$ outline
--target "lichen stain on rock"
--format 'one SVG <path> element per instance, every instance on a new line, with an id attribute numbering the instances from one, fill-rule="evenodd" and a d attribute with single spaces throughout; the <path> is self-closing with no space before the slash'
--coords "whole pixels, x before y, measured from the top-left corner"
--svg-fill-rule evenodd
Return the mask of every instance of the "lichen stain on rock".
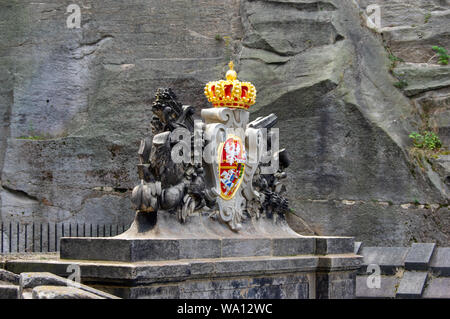
<path id="1" fill-rule="evenodd" d="M 118 156 L 118 155 L 123 148 L 122 146 L 118 145 L 113 145 L 109 147 L 108 148 L 108 149 L 110 152 L 112 156 L 112 160 L 113 159 L 117 156 Z"/>

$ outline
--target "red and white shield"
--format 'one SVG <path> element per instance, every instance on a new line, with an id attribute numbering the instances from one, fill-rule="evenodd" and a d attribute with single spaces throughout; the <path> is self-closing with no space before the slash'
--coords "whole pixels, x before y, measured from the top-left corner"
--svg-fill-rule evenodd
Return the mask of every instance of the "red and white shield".
<path id="1" fill-rule="evenodd" d="M 246 157 L 245 148 L 241 140 L 238 136 L 230 135 L 224 143 L 220 144 L 218 148 L 219 160 L 220 195 L 224 200 L 231 200 L 236 193 L 243 179 L 245 167 Z"/>

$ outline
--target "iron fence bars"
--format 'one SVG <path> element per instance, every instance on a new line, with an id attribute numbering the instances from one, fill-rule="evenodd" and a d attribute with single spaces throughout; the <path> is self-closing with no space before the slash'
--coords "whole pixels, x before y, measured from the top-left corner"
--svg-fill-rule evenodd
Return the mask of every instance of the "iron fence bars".
<path id="1" fill-rule="evenodd" d="M 12 221 L 10 222 L 2 222 L 0 225 L 0 254 L 16 253 L 49 252 L 55 252 L 59 251 L 59 242 L 62 237 L 112 237 L 124 232 L 130 226 L 122 224 L 89 224 L 85 223 L 81 224 L 77 223 L 23 223 Z"/>

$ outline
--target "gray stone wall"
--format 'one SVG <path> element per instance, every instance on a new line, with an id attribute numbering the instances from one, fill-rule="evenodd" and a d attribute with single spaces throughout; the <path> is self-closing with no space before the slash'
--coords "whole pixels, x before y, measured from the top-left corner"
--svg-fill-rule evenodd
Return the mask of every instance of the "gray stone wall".
<path id="1" fill-rule="evenodd" d="M 313 294 L 310 295 L 310 282 L 313 274 L 300 273 L 298 274 L 287 274 L 270 276 L 247 278 L 243 277 L 231 278 L 214 279 L 210 281 L 204 281 L 198 280 L 179 283 L 174 283 L 166 285 L 152 285 L 140 287 L 133 287 L 125 292 L 118 289 L 110 288 L 108 291 L 122 293 L 122 298 L 133 299 L 147 298 L 156 299 L 166 298 L 189 299 L 305 299 L 314 298 Z"/>
<path id="2" fill-rule="evenodd" d="M 431 57 L 430 44 L 448 46 L 448 35 L 442 25 L 450 9 L 447 1 L 374 1 L 381 5 L 385 27 L 410 25 L 410 31 L 392 30 L 381 35 L 367 29 L 360 14 L 370 2 L 364 1 L 251 1 L 247 0 L 172 2 L 154 0 L 121 2 L 102 0 L 65 1 L 49 0 L 37 3 L 24 0 L 8 1 L 0 1 L 1 30 L 0 35 L 0 215 L 2 221 L 45 222 L 130 223 L 134 215 L 129 200 L 130 188 L 137 183 L 136 154 L 140 139 L 149 134 L 150 106 L 155 88 L 170 85 L 183 103 L 194 105 L 198 111 L 208 106 L 202 90 L 206 82 L 222 78 L 228 61 L 234 58 L 240 79 L 253 82 L 258 90 L 257 102 L 252 109 L 253 116 L 275 112 L 279 118 L 281 145 L 288 147 L 293 163 L 289 169 L 289 198 L 293 211 L 292 219 L 298 230 L 306 234 L 355 236 L 369 245 L 406 245 L 415 240 L 449 244 L 448 179 L 448 161 L 445 157 L 420 166 L 410 158 L 408 134 L 421 126 L 426 117 L 410 102 L 423 101 L 431 115 L 440 120 L 439 133 L 448 147 L 448 121 L 435 113 L 447 114 L 447 88 L 430 84 L 425 74 L 417 85 L 421 93 L 410 98 L 392 85 L 398 80 L 389 73 L 390 63 L 383 41 L 399 56 L 411 63 L 425 62 Z M 67 6 L 73 3 L 81 5 L 81 29 L 66 29 Z M 426 24 L 420 17 L 429 12 L 433 15 Z"/>

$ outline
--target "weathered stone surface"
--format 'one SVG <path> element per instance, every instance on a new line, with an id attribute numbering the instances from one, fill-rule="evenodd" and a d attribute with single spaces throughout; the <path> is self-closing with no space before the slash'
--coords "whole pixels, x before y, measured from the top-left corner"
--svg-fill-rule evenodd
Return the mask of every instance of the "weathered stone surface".
<path id="1" fill-rule="evenodd" d="M 316 293 L 318 299 L 353 299 L 355 296 L 355 290 L 356 274 L 353 272 L 343 272 L 323 273 L 317 273 L 316 278 Z"/>
<path id="2" fill-rule="evenodd" d="M 21 291 L 24 291 L 36 288 L 42 286 L 49 286 L 54 287 L 59 286 L 71 288 L 75 288 L 78 290 L 83 291 L 90 295 L 96 295 L 96 296 L 108 299 L 117 299 L 117 297 L 92 288 L 88 286 L 66 279 L 51 273 L 41 272 L 30 272 L 26 273 L 20 273 L 20 287 Z M 51 289 L 47 289 L 49 298 L 54 294 L 57 295 L 57 292 L 53 293 Z M 33 299 L 34 297 L 34 291 L 33 293 Z M 68 294 L 70 291 L 67 291 Z"/>
<path id="3" fill-rule="evenodd" d="M 387 45 L 391 48 L 396 55 L 409 62 L 426 62 L 435 54 L 431 50 L 431 46 L 436 45 L 449 48 L 450 42 L 446 28 L 448 20 L 450 6 L 447 1 L 433 0 L 411 0 L 407 2 L 400 0 L 385 1 L 383 0 L 357 0 L 364 10 L 369 4 L 378 4 L 381 9 L 381 24 L 383 35 Z"/>
<path id="4" fill-rule="evenodd" d="M 251 299 L 259 299 L 263 298 L 272 299 L 288 298 L 293 299 L 307 299 L 309 295 L 308 275 L 304 274 L 296 275 L 267 276 L 252 278 L 220 279 L 213 280 L 209 282 L 197 282 L 189 281 L 180 285 L 180 298 L 221 298 L 242 299 L 246 298 Z"/>
<path id="5" fill-rule="evenodd" d="M 362 242 L 355 242 L 354 245 L 355 245 L 354 249 L 354 253 L 357 254 L 359 254 L 362 249 L 364 246 Z"/>
<path id="6" fill-rule="evenodd" d="M 419 166 L 425 171 L 429 177 L 430 182 L 441 189 L 442 193 L 450 198 L 449 177 L 450 170 L 448 168 L 448 163 L 445 162 L 449 160 L 444 158 L 440 156 L 435 156 L 435 158 L 428 160 L 426 157 L 421 159 Z M 449 212 L 449 206 L 440 207 L 443 205 L 441 204 L 432 204 L 435 208 L 431 211 Z M 442 219 L 442 223 L 447 224 L 448 220 L 446 218 Z M 444 165 L 442 168 L 442 164 Z"/>
<path id="7" fill-rule="evenodd" d="M 267 256 L 290 256 L 316 254 L 338 254 L 353 253 L 353 238 L 337 237 L 329 237 L 323 238 L 319 237 L 245 238 L 238 238 L 180 239 L 145 239 L 123 238 L 61 238 L 61 259 L 86 260 L 136 261 L 170 260 L 204 258 L 240 257 Z"/>
<path id="8" fill-rule="evenodd" d="M 3 54 L 0 60 L 2 90 L 0 96 L 0 167 L 2 186 L 0 203 L 2 220 L 19 219 L 23 220 L 78 221 L 129 224 L 134 216 L 127 191 L 137 182 L 135 154 L 139 146 L 139 141 L 149 130 L 148 124 L 152 115 L 147 109 L 153 93 L 157 87 L 166 85 L 174 87 L 182 100 L 200 109 L 208 103 L 203 96 L 203 85 L 214 75 L 222 74 L 220 63 L 230 59 L 223 54 L 231 47 L 215 39 L 216 34 L 235 37 L 239 32 L 238 15 L 239 9 L 238 2 L 198 1 L 195 6 L 182 3 L 167 5 L 166 1 L 134 1 L 123 4 L 93 1 L 84 2 L 81 9 L 82 29 L 66 29 L 67 4 L 54 0 L 37 4 L 24 2 L 0 5 L 3 24 L 11 26 L 0 35 L 0 50 Z M 112 192 L 95 191 L 99 187 L 112 187 Z M 15 191 L 25 195 L 26 205 L 16 195 Z M 197 4 L 206 9 L 202 13 L 197 10 Z M 23 210 L 26 214 L 26 219 L 19 215 Z"/>
<path id="9" fill-rule="evenodd" d="M 179 259 L 198 258 L 205 258 L 206 255 L 208 259 L 209 258 L 218 258 L 221 256 L 220 245 L 220 240 L 204 239 L 194 239 L 190 240 L 183 240 L 179 242 Z"/>
<path id="10" fill-rule="evenodd" d="M 433 169 L 439 173 L 439 175 L 444 177 L 444 181 L 445 185 L 449 190 L 450 188 L 450 155 L 442 155 L 433 161 L 433 164 L 432 169 Z"/>
<path id="11" fill-rule="evenodd" d="M 115 293 L 118 295 L 122 293 L 121 297 L 125 299 L 180 299 L 180 289 L 178 285 L 175 284 L 171 285 L 158 286 L 160 285 L 152 286 L 142 286 L 131 288 L 127 291 L 120 290 Z"/>
<path id="12" fill-rule="evenodd" d="M 38 272 L 40 273 L 24 273 L 20 274 L 20 285 L 22 289 L 34 288 L 34 287 L 46 285 L 49 286 L 66 286 L 67 280 L 65 279 L 50 273 L 44 273 Z"/>
<path id="13" fill-rule="evenodd" d="M 214 279 L 210 281 L 188 281 L 177 284 L 171 284 L 162 286 L 158 285 L 153 285 L 133 287 L 126 292 L 122 291 L 124 298 L 139 299 L 153 299 L 157 298 L 168 299 L 201 299 L 205 298 L 212 299 L 295 299 L 308 299 L 313 297 L 309 281 L 311 274 L 285 274 L 273 276 L 230 278 Z"/>
<path id="14" fill-rule="evenodd" d="M 354 253 L 354 237 L 316 237 L 316 254 L 324 255 L 331 254 L 337 254 Z"/>
<path id="15" fill-rule="evenodd" d="M 444 247 L 435 247 L 435 244 L 425 243 L 413 243 L 411 248 L 405 247 L 364 247 L 361 253 L 364 255 L 364 263 L 358 272 L 357 281 L 357 290 L 356 294 L 357 298 L 444 298 L 450 294 L 450 286 L 447 278 L 450 274 L 450 248 Z M 372 270 L 377 270 L 377 266 L 381 267 L 380 288 L 370 288 L 368 284 L 376 284 L 377 273 Z M 373 265 L 370 271 L 366 272 L 369 264 Z"/>
<path id="16" fill-rule="evenodd" d="M 450 235 L 449 207 L 439 207 L 434 209 L 430 206 L 421 206 L 413 203 L 409 204 L 394 205 L 387 202 L 365 201 L 357 201 L 347 202 L 326 200 L 320 201 L 304 200 L 293 203 L 296 208 L 295 213 L 300 215 L 307 221 L 317 234 L 333 234 L 337 236 L 354 236 L 356 240 L 362 240 L 366 246 L 408 246 L 413 242 L 434 242 L 444 247 Z"/>
<path id="17" fill-rule="evenodd" d="M 363 10 L 369 5 L 379 5 L 381 10 L 381 37 L 391 55 L 391 69 L 398 80 L 407 85 L 402 89 L 406 95 L 411 96 L 412 104 L 421 118 L 419 126 L 423 130 L 431 130 L 436 131 L 443 142 L 444 148 L 448 147 L 450 140 L 448 114 L 450 105 L 448 101 L 449 94 L 448 71 L 448 66 L 438 64 L 438 55 L 432 50 L 432 46 L 439 46 L 448 49 L 450 42 L 450 38 L 446 29 L 450 13 L 450 4 L 446 1 L 438 1 L 414 0 L 406 2 L 399 0 L 389 1 L 377 0 L 371 1 L 361 0 L 360 4 Z M 444 172 L 440 172 L 433 165 L 433 169 L 426 167 L 424 171 L 431 183 L 443 194 L 445 198 L 449 198 L 450 193 L 445 181 L 450 173 L 448 169 Z M 397 58 L 405 63 L 394 62 Z M 429 162 L 435 162 L 432 158 Z"/>
<path id="18" fill-rule="evenodd" d="M 302 238 L 302 240 L 298 240 L 294 238 L 283 238 L 273 239 L 272 242 L 273 256 L 289 256 L 311 254 L 316 254 L 315 247 L 316 239 L 312 237 L 309 238 Z"/>
<path id="19" fill-rule="evenodd" d="M 32 293 L 32 299 L 106 299 L 96 295 L 83 290 L 72 287 L 50 286 L 41 286 L 33 288 Z"/>
<path id="20" fill-rule="evenodd" d="M 73 264 L 79 265 L 83 284 L 94 284 L 92 290 L 85 290 L 95 294 L 95 287 L 124 298 L 195 298 L 316 298 L 320 295 L 350 298 L 354 291 L 351 282 L 353 274 L 360 265 L 360 260 L 355 254 L 341 255 L 320 256 L 308 255 L 289 257 L 242 257 L 207 259 L 161 261 L 131 263 L 127 262 L 86 261 L 62 260 L 58 259 L 42 261 L 11 260 L 7 262 L 7 268 L 12 271 L 20 272 L 24 270 L 35 271 L 44 269 L 54 273 L 67 276 L 67 266 Z M 323 275 L 330 275 L 326 284 L 316 287 L 314 278 L 316 269 Z"/>
<path id="21" fill-rule="evenodd" d="M 225 257 L 248 256 L 269 256 L 272 254 L 271 239 L 228 239 L 224 238 L 222 241 L 222 256 Z"/>
<path id="22" fill-rule="evenodd" d="M 363 268 L 362 266 L 359 272 L 365 274 L 368 265 L 373 264 L 380 266 L 381 272 L 384 274 L 394 274 L 397 270 L 397 268 L 404 267 L 404 261 L 409 250 L 409 247 L 364 247 L 360 253 L 363 257 Z"/>
<path id="23" fill-rule="evenodd" d="M 63 238 L 61 241 L 61 259 L 107 260 L 126 261 L 136 261 L 138 257 L 145 258 L 148 260 L 162 260 L 178 259 L 179 255 L 178 243 L 170 240 L 160 241 L 154 241 L 146 247 L 150 250 L 139 251 L 132 249 L 138 247 L 143 248 L 143 245 L 136 244 L 131 240 L 103 239 L 87 238 L 71 239 Z M 156 248 L 156 251 L 151 250 Z"/>
<path id="24" fill-rule="evenodd" d="M 133 147 L 129 145 L 119 145 L 115 142 L 109 143 L 99 137 L 89 138 L 68 138 L 62 140 L 31 141 L 27 140 L 13 140 L 8 143 L 9 147 L 5 159 L 2 175 L 3 188 L 0 194 L 3 220 L 13 220 L 18 211 L 22 212 L 19 217 L 22 223 L 71 222 L 99 224 L 107 222 L 113 224 L 129 224 L 131 219 L 134 214 L 129 203 L 129 193 L 122 193 L 133 186 L 130 180 L 135 174 L 133 165 L 129 162 L 127 153 L 134 153 Z M 97 190 L 99 186 L 112 186 L 112 192 Z M 107 220 L 103 216 L 109 216 Z M 103 144 L 100 148 L 98 143 Z"/>
<path id="25" fill-rule="evenodd" d="M 427 284 L 427 286 L 423 294 L 423 298 L 450 298 L 450 278 L 432 278 Z"/>
<path id="26" fill-rule="evenodd" d="M 302 218 L 297 215 L 293 213 L 289 213 L 287 214 L 286 215 L 286 220 L 292 229 L 295 229 L 296 232 L 303 235 L 307 236 L 311 235 L 315 235 L 315 233 L 312 229 Z"/>
<path id="27" fill-rule="evenodd" d="M 1 5 L 0 11 L 5 31 L 0 36 L 0 163 L 1 181 L 0 194 L 1 220 L 44 221 L 131 222 L 133 217 L 127 192 L 137 181 L 134 165 L 139 140 L 147 134 L 151 115 L 148 111 L 153 92 L 159 86 L 171 86 L 184 103 L 195 106 L 197 111 L 208 104 L 202 94 L 204 82 L 220 77 L 227 61 L 234 58 L 241 78 L 255 83 L 258 90 L 256 115 L 274 112 L 278 114 L 282 145 L 288 145 L 294 163 L 289 170 L 289 197 L 293 210 L 307 224 L 298 229 L 312 235 L 353 235 L 371 245 L 406 245 L 414 241 L 448 243 L 448 215 L 439 209 L 434 220 L 422 218 L 423 213 L 413 209 L 405 211 L 399 205 L 412 202 L 445 204 L 449 199 L 420 167 L 411 170 L 406 150 L 411 145 L 407 135 L 419 126 L 421 121 L 406 97 L 391 85 L 396 81 L 389 73 L 389 61 L 381 37 L 366 29 L 359 14 L 368 4 L 379 3 L 382 7 L 383 27 L 400 28 L 384 31 L 385 37 L 394 53 L 408 62 L 424 63 L 432 56 L 431 44 L 449 48 L 447 35 L 448 5 L 439 0 L 389 1 L 212 1 L 196 0 L 191 4 L 154 0 L 145 2 L 134 0 L 121 3 L 87 0 L 82 5 L 82 28 L 66 29 L 66 3 L 55 0 L 40 3 L 21 1 Z M 358 208 L 350 212 L 334 202 L 359 200 Z M 372 200 L 394 203 L 388 208 L 373 205 Z M 326 208 L 319 202 L 304 203 L 310 200 L 328 200 L 332 207 Z M 111 187 L 113 192 L 97 191 L 98 187 Z M 428 11 L 432 14 L 428 22 L 422 21 Z"/>
<path id="28" fill-rule="evenodd" d="M 68 262 L 64 263 L 60 262 L 56 260 L 40 261 L 25 261 L 17 260 L 8 262 L 8 270 L 15 273 L 34 272 L 48 272 L 62 277 L 66 277 L 70 274 L 67 270 L 68 266 L 72 263 Z M 133 277 L 133 273 L 129 266 L 125 266 L 115 265 L 115 267 L 111 267 L 109 272 L 101 273 L 102 267 L 96 264 L 91 264 L 87 265 L 83 265 L 82 270 L 83 276 L 92 277 L 101 275 L 108 279 L 120 277 L 127 280 Z"/>
<path id="29" fill-rule="evenodd" d="M 450 121 L 449 117 L 450 111 L 450 86 L 442 89 L 429 91 L 417 95 L 412 98 L 412 101 L 419 111 L 424 122 L 424 126 L 433 128 L 437 133 L 441 140 L 444 146 L 450 145 Z M 446 177 L 449 175 L 450 169 L 447 164 L 447 166 L 443 172 L 439 172 L 440 175 Z M 444 161 L 448 161 L 448 155 L 441 155 L 437 162 Z M 438 165 L 435 169 L 439 171 L 440 169 Z"/>
<path id="30" fill-rule="evenodd" d="M 356 276 L 356 298 L 396 298 L 396 291 L 400 281 L 398 277 L 392 276 L 381 276 L 380 281 L 380 288 L 372 287 L 371 289 L 367 283 L 368 279 L 368 276 Z"/>
<path id="31" fill-rule="evenodd" d="M 425 24 L 425 13 L 437 13 L 446 9 L 447 5 L 446 1 L 434 0 L 410 0 L 407 2 L 400 0 L 382 1 L 384 0 L 358 0 L 358 2 L 363 9 L 367 8 L 368 5 L 373 4 L 377 4 L 381 7 L 383 19 L 381 21 L 383 27 L 391 27 L 415 24 Z"/>
<path id="32" fill-rule="evenodd" d="M 335 254 L 337 255 L 332 255 L 320 256 L 318 262 L 318 269 L 322 271 L 326 270 L 327 271 L 341 271 L 351 269 L 360 269 L 362 261 L 362 256 L 356 256 L 352 254 Z M 348 258 L 353 256 L 355 258 Z"/>
<path id="33" fill-rule="evenodd" d="M 279 272 L 291 272 L 296 269 L 313 270 L 318 266 L 318 260 L 317 256 L 306 255 L 308 256 L 282 257 L 241 257 L 214 259 L 190 260 L 179 260 L 167 261 L 163 264 L 159 261 L 141 263 L 137 265 L 132 263 L 122 263 L 102 261 L 79 261 L 75 262 L 81 267 L 82 276 L 88 278 L 100 278 L 110 281 L 115 281 L 119 280 L 130 281 L 141 284 L 145 284 L 167 280 L 167 278 L 186 278 L 190 276 L 194 278 L 198 276 L 227 276 L 247 274 L 260 275 L 268 272 L 272 273 Z M 73 263 L 73 260 L 57 260 L 39 261 L 27 261 L 17 260 L 9 261 L 7 265 L 8 270 L 18 273 L 26 272 L 34 272 L 42 270 L 48 271 L 59 276 L 68 276 L 67 267 Z M 355 256 L 347 256 L 343 258 L 342 266 L 345 262 L 353 268 L 357 267 L 352 259 Z"/>
<path id="34" fill-rule="evenodd" d="M 415 64 L 417 63 L 403 63 L 394 69 L 394 75 L 400 80 L 406 81 L 407 85 L 403 90 L 407 96 L 413 96 L 427 91 L 436 90 L 450 86 L 450 66 L 431 65 L 423 63 Z"/>
<path id="35" fill-rule="evenodd" d="M 434 274 L 442 276 L 450 276 L 450 247 L 438 247 L 435 252 L 430 263 L 430 266 Z"/>
<path id="36" fill-rule="evenodd" d="M 81 263 L 83 278 L 88 284 L 92 280 L 94 287 L 117 295 L 124 298 L 290 298 L 301 299 L 317 297 L 314 292 L 324 295 L 338 297 L 342 296 L 348 298 L 352 293 L 351 276 L 347 274 L 334 277 L 330 283 L 316 288 L 312 288 L 314 263 L 311 264 L 308 260 L 314 261 L 310 257 L 292 258 L 268 258 L 264 263 L 261 256 L 246 260 L 233 260 L 217 262 L 209 261 L 213 263 L 218 271 L 199 274 L 193 274 L 185 267 L 186 263 L 178 263 L 162 265 L 142 265 L 137 269 L 131 264 L 125 264 L 129 269 L 131 277 L 126 277 L 114 270 L 118 265 L 99 263 L 92 265 Z M 128 288 L 124 287 L 123 283 L 132 285 Z M 290 262 L 296 260 L 305 262 L 295 263 Z M 122 288 L 118 287 L 117 283 L 121 283 Z M 43 265 L 34 264 L 38 268 Z"/>
<path id="37" fill-rule="evenodd" d="M 11 272 L 7 271 L 3 269 L 0 269 L 0 281 L 7 282 L 18 286 L 20 277 L 18 275 Z"/>
<path id="38" fill-rule="evenodd" d="M 400 281 L 400 284 L 397 291 L 396 298 L 420 298 L 422 295 L 428 275 L 428 273 L 424 272 L 417 272 L 405 271 Z"/>
<path id="39" fill-rule="evenodd" d="M 433 229 L 439 228 L 439 231 L 422 232 L 420 228 L 424 224 L 412 209 L 408 211 L 401 208 L 402 202 L 414 202 L 413 198 L 418 198 L 420 191 L 411 189 L 412 184 L 398 187 L 393 185 L 402 182 L 397 178 L 409 176 L 410 172 L 403 174 L 399 172 L 407 168 L 396 168 L 396 173 L 388 173 L 389 168 L 375 168 L 379 172 L 383 172 L 383 183 L 375 183 L 377 172 L 363 178 L 361 172 L 368 173 L 365 169 L 360 169 L 355 166 L 363 163 L 368 158 L 378 158 L 377 164 L 372 163 L 365 166 L 374 168 L 382 162 L 380 154 L 355 158 L 355 154 L 363 154 L 366 150 L 360 149 L 352 151 L 349 149 L 365 143 L 343 143 L 351 137 L 345 135 L 339 136 L 342 127 L 351 127 L 348 133 L 366 137 L 368 132 L 362 127 L 355 128 L 355 123 L 362 123 L 362 119 L 352 119 L 349 124 L 337 117 L 343 108 L 331 108 L 328 102 L 328 108 L 319 112 L 322 101 L 316 101 L 313 107 L 292 107 L 286 114 L 286 118 L 280 118 L 280 122 L 286 121 L 285 131 L 281 130 L 282 136 L 292 137 L 288 144 L 297 146 L 298 141 L 303 141 L 295 152 L 303 155 L 291 167 L 292 171 L 291 182 L 295 187 L 291 194 L 294 205 L 294 210 L 317 234 L 352 235 L 373 245 L 408 245 L 415 233 L 426 239 L 438 235 L 443 240 L 442 245 L 447 242 L 446 228 L 435 225 L 429 225 Z M 352 54 L 361 59 L 354 71 L 357 75 L 361 66 L 364 72 L 379 87 L 385 84 L 377 84 L 383 75 L 372 68 L 374 60 L 364 65 L 360 65 L 365 58 L 365 48 L 370 47 L 370 43 L 365 43 L 358 47 L 359 52 Z M 370 106 L 374 102 L 365 97 L 359 97 L 353 104 L 363 113 L 363 117 L 367 118 L 381 126 L 380 120 L 390 111 L 384 110 L 384 116 L 373 116 L 379 111 Z M 408 109 L 408 102 L 392 93 L 388 99 L 396 99 L 396 111 Z M 296 101 L 301 101 L 305 104 L 309 104 L 309 99 L 302 96 L 286 99 L 287 104 L 296 105 Z M 350 202 L 356 200 L 356 205 L 340 205 L 338 198 L 344 198 Z M 398 162 L 402 155 L 385 158 L 391 165 Z M 400 132 L 392 127 L 385 127 L 384 131 L 391 136 Z M 318 172 L 317 157 L 324 158 L 327 165 L 319 166 L 322 171 Z M 374 88 L 369 89 L 365 84 L 354 91 L 374 92 Z M 389 157 L 395 147 L 388 147 L 381 153 Z M 352 155 L 339 157 L 335 152 L 349 151 Z M 320 200 L 328 200 L 331 207 L 325 210 Z M 364 189 L 370 179 L 370 185 L 363 194 L 351 186 Z M 375 205 L 378 201 L 395 204 L 388 207 Z M 319 131 L 320 123 L 327 119 L 326 130 Z M 357 39 L 354 28 L 348 37 L 352 40 Z M 305 135 L 302 130 L 295 130 L 299 121 L 305 129 Z M 382 138 L 383 134 L 373 133 L 377 137 L 368 139 L 372 141 Z M 424 198 L 424 202 L 443 201 L 441 199 Z M 283 103 L 276 103 L 273 109 L 283 109 Z M 446 220 L 448 215 L 443 212 L 438 219 Z M 348 119 L 357 113 L 349 111 L 345 118 Z M 377 51 L 376 47 L 371 47 L 372 56 Z M 378 142 L 376 147 L 371 143 L 372 150 L 379 149 Z M 344 77 L 343 86 L 351 79 Z M 319 140 L 316 132 L 324 132 Z M 338 184 L 339 179 L 345 180 L 344 185 Z M 320 149 L 324 149 L 324 154 L 317 155 Z M 366 224 L 361 224 L 362 220 L 371 220 Z M 337 213 L 345 218 L 334 218 Z M 332 94 L 328 100 L 337 100 Z M 392 191 L 387 191 L 392 181 Z M 361 177 L 361 184 L 354 180 Z M 364 104 L 365 111 L 358 108 Z M 300 112 L 301 117 L 297 119 L 296 114 Z M 408 214 L 397 214 L 400 212 L 411 212 Z M 337 164 L 332 167 L 335 158 Z M 350 171 L 359 173 L 351 175 Z M 353 214 L 346 213 L 351 209 Z M 392 90 L 386 87 L 386 92 Z M 342 170 L 348 168 L 348 173 Z M 379 144 L 387 145 L 384 141 Z M 358 87 L 355 83 L 352 88 Z M 390 82 L 386 77 L 385 82 Z M 340 51 L 342 55 L 346 51 Z M 395 180 L 390 178 L 395 176 Z"/>
<path id="40" fill-rule="evenodd" d="M 280 272 L 287 272 L 294 269 L 315 269 L 318 264 L 318 260 L 314 258 L 310 258 L 305 256 L 299 256 L 295 257 L 261 257 L 264 259 L 237 260 L 236 259 L 226 260 L 220 260 L 215 263 L 215 274 L 225 274 L 229 276 L 235 276 L 244 273 L 253 273 L 257 272 L 261 274 Z M 251 260 L 251 263 L 248 262 Z"/>
<path id="41" fill-rule="evenodd" d="M 5 284 L 1 284 L 0 282 L 0 299 L 20 299 L 20 287 L 15 285 Z"/>
<path id="42" fill-rule="evenodd" d="M 433 243 L 414 243 L 409 250 L 404 262 L 406 270 L 427 270 L 432 255 L 436 245 Z"/>

